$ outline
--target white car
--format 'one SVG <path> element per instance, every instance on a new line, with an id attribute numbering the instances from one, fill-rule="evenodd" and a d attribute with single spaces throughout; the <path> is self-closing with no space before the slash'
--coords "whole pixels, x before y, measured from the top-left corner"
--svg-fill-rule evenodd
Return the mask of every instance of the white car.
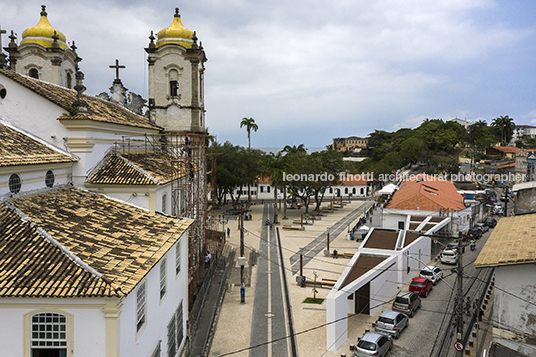
<path id="1" fill-rule="evenodd" d="M 458 251 L 456 250 L 445 250 L 441 252 L 441 257 L 440 259 L 443 264 L 456 264 L 458 260 Z"/>
<path id="2" fill-rule="evenodd" d="M 422 268 L 419 276 L 425 278 L 429 279 L 435 285 L 442 279 L 443 275 L 443 271 L 439 268 L 435 266 L 429 266 L 429 265 Z"/>

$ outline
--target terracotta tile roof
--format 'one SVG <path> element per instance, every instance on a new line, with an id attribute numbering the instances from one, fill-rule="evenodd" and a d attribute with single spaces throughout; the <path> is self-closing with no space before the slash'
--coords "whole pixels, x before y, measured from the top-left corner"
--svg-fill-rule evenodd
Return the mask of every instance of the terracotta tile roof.
<path id="1" fill-rule="evenodd" d="M 94 194 L 72 188 L 64 188 L 13 200 L 12 204 L 31 220 L 31 224 L 41 228 L 55 240 L 90 267 L 102 275 L 101 280 L 109 283 L 106 287 L 92 278 L 84 277 L 79 271 L 80 279 L 75 279 L 72 275 L 76 272 L 74 268 L 63 271 L 55 263 L 62 261 L 65 254 L 58 249 L 51 249 L 42 236 L 40 241 L 28 224 L 25 230 L 18 228 L 22 223 L 1 221 L 6 226 L 1 237 L 2 241 L 23 239 L 32 244 L 33 256 L 45 256 L 47 260 L 26 263 L 31 269 L 19 273 L 29 276 L 23 283 L 13 282 L 17 273 L 12 269 L 4 272 L 5 264 L 0 264 L 0 296 L 45 296 L 51 293 L 43 290 L 36 290 L 44 284 L 40 281 L 49 275 L 47 271 L 49 265 L 53 264 L 53 271 L 58 273 L 50 277 L 50 286 L 70 288 L 69 293 L 61 296 L 86 296 L 83 290 L 86 286 L 95 286 L 93 293 L 97 295 L 101 294 L 124 295 L 128 294 L 174 244 L 194 221 L 189 219 L 175 219 L 157 213 L 153 213 Z M 1 288 L 7 284 L 16 285 L 17 291 Z M 4 253 L 0 259 L 8 259 L 16 253 L 9 252 L 7 257 Z M 29 291 L 37 291 L 34 295 L 30 295 Z"/>
<path id="2" fill-rule="evenodd" d="M 458 193 L 456 188 L 452 182 L 424 174 L 419 174 L 400 184 L 399 188 L 394 194 L 391 201 L 386 208 L 391 209 L 421 210 L 428 211 L 438 211 L 441 209 L 461 210 L 465 208 L 462 195 Z"/>
<path id="3" fill-rule="evenodd" d="M 75 263 L 57 247 L 40 235 L 31 223 L 23 221 L 19 215 L 3 203 L 0 207 L 0 229 L 3 233 L 0 237 L 0 297 L 66 297 L 117 296 L 121 294 L 104 279 L 95 276 Z"/>
<path id="4" fill-rule="evenodd" d="M 516 153 L 521 150 L 520 148 L 512 146 L 493 146 L 492 148 L 505 153 Z"/>
<path id="5" fill-rule="evenodd" d="M 515 162 L 512 163 L 504 164 L 503 165 L 495 166 L 495 169 L 501 169 L 506 168 L 515 167 Z"/>
<path id="6" fill-rule="evenodd" d="M 476 268 L 532 263 L 536 263 L 536 214 L 528 214 L 501 218 L 481 251 L 474 264 Z"/>
<path id="7" fill-rule="evenodd" d="M 87 95 L 83 95 L 83 99 L 87 102 L 89 115 L 60 116 L 59 120 L 86 120 L 138 127 L 156 130 L 162 129 L 149 122 L 147 118 L 136 114 L 118 105 Z M 6 70 L 0 69 L 0 74 L 5 76 L 40 95 L 59 106 L 67 110 L 67 102 L 70 106 L 76 99 L 77 93 L 73 90 L 21 75 L 11 70 Z"/>
<path id="8" fill-rule="evenodd" d="M 1 123 L 0 124 L 0 167 L 20 165 L 60 163 L 76 162 L 76 159 L 50 147 L 40 142 L 21 132 Z"/>
<path id="9" fill-rule="evenodd" d="M 128 152 L 111 152 L 103 161 L 88 177 L 87 182 L 94 184 L 110 184 L 133 185 L 155 185 L 162 184 L 172 181 L 173 175 L 170 156 L 163 152 L 155 151 L 132 151 Z M 184 174 L 184 169 L 181 163 L 177 163 L 178 166 L 176 175 L 180 176 Z"/>

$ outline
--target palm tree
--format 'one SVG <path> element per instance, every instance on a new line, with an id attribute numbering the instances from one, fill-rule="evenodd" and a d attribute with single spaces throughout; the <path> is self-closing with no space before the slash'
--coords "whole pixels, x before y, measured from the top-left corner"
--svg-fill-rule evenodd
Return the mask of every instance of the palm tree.
<path id="1" fill-rule="evenodd" d="M 248 136 L 249 149 L 251 149 L 251 141 L 250 136 L 251 130 L 255 131 L 255 133 L 258 129 L 258 126 L 253 118 L 248 118 L 244 117 L 241 122 L 240 124 L 240 128 L 244 127 L 245 125 L 248 135 Z"/>
<path id="2" fill-rule="evenodd" d="M 501 129 L 501 138 L 502 142 L 506 143 L 509 142 L 512 137 L 515 128 L 515 124 L 512 118 L 511 118 L 507 115 L 505 116 L 501 116 L 496 118 L 492 120 L 492 122 L 491 126 L 496 127 Z"/>

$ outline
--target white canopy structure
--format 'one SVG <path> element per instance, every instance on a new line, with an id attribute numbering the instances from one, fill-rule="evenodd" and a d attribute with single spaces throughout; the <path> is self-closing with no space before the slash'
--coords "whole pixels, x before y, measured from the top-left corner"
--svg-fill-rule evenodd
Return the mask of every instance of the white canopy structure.
<path id="1" fill-rule="evenodd" d="M 383 194 L 390 195 L 394 193 L 398 188 L 397 185 L 393 184 L 388 184 L 379 191 L 378 192 L 379 194 Z"/>

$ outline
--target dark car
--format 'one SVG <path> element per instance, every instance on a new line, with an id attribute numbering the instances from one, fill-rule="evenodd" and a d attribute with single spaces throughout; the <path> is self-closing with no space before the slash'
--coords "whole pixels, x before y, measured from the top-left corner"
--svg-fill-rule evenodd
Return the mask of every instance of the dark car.
<path id="1" fill-rule="evenodd" d="M 480 239 L 482 235 L 482 230 L 477 227 L 470 228 L 467 234 L 474 239 Z"/>
<path id="2" fill-rule="evenodd" d="M 417 277 L 412 280 L 412 281 L 409 287 L 409 291 L 414 292 L 422 296 L 427 297 L 429 293 L 432 289 L 433 288 L 433 284 L 429 279 L 421 277 Z"/>
<path id="3" fill-rule="evenodd" d="M 497 199 L 494 197 L 490 197 L 489 199 L 489 203 L 492 204 L 497 203 Z"/>
<path id="4" fill-rule="evenodd" d="M 484 222 L 484 224 L 488 226 L 490 228 L 494 228 L 496 226 L 497 222 L 498 221 L 494 218 L 487 218 Z"/>

